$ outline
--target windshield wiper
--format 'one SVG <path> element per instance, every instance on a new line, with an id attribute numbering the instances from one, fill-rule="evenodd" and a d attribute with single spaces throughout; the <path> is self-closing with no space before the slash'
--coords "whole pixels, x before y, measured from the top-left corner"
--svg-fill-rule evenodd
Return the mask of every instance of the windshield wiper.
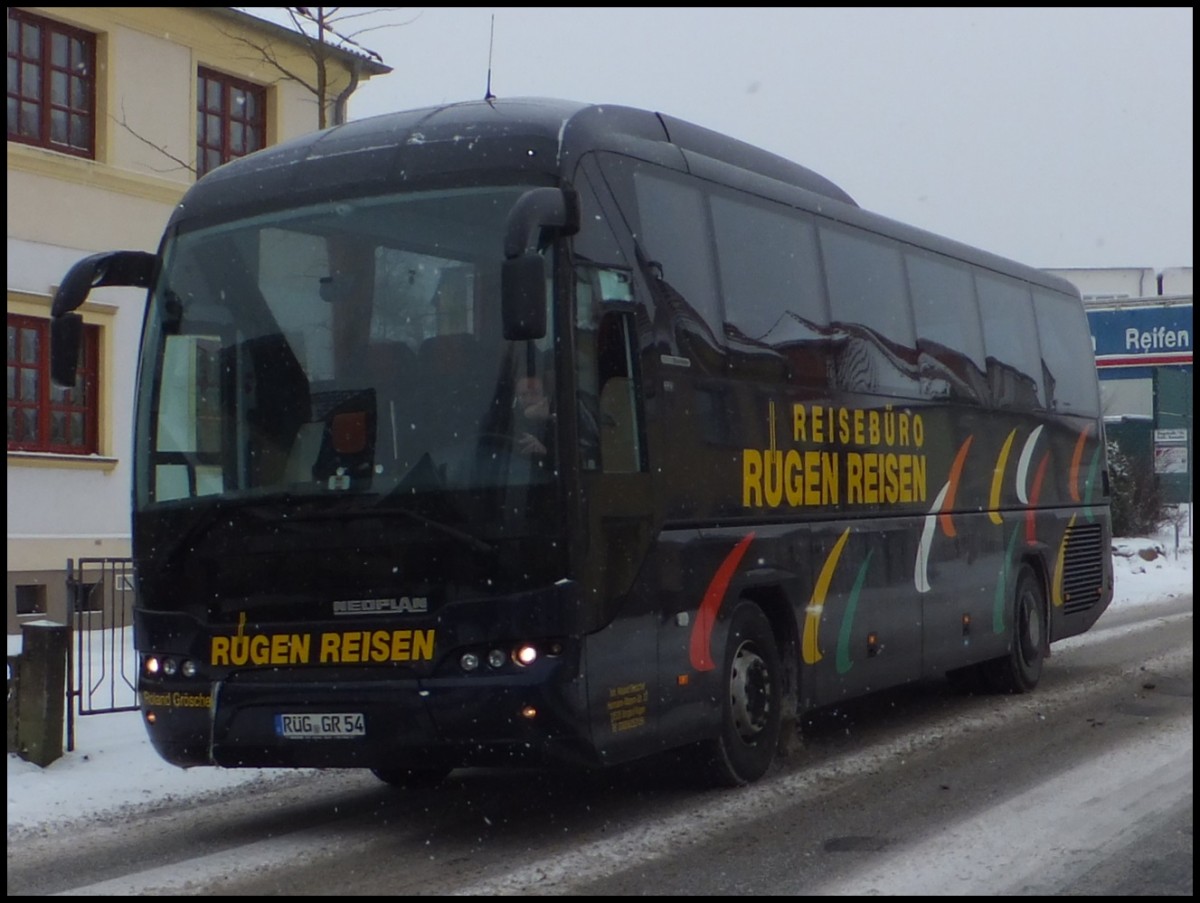
<path id="1" fill-rule="evenodd" d="M 496 553 L 495 546 L 466 531 L 403 507 L 382 507 L 378 504 L 365 508 L 347 508 L 336 510 L 299 513 L 292 516 L 289 520 L 335 520 L 357 518 L 400 516 L 421 524 L 458 540 L 476 550 L 490 554 Z"/>
<path id="2" fill-rule="evenodd" d="M 261 518 L 267 517 L 280 518 L 277 507 L 281 504 L 294 504 L 297 497 L 289 493 L 272 497 L 268 500 L 260 497 L 254 497 L 229 500 L 214 500 L 204 504 L 195 504 L 190 510 L 191 518 L 178 536 L 167 548 L 167 561 L 172 560 L 189 544 L 194 549 L 197 541 L 212 530 L 225 516 L 240 517 L 248 514 Z M 270 505 L 271 511 L 262 510 Z"/>
<path id="3" fill-rule="evenodd" d="M 369 511 L 362 511 L 357 514 L 391 515 L 396 514 L 422 524 L 461 541 L 475 550 L 494 555 L 496 549 L 494 545 L 470 533 L 445 523 L 427 517 L 409 509 L 400 507 L 389 507 L 381 508 L 377 507 Z"/>
<path id="4" fill-rule="evenodd" d="M 302 522 L 400 516 L 451 537 L 480 552 L 495 554 L 495 546 L 466 531 L 402 507 L 391 505 L 382 508 L 379 504 L 368 507 L 341 507 L 323 510 L 314 510 L 308 505 L 314 500 L 287 493 L 265 497 L 255 497 L 217 501 L 193 511 L 192 518 L 168 549 L 168 557 L 173 558 L 189 545 L 193 545 L 203 536 L 207 534 L 226 517 L 240 517 L 251 516 L 284 528 L 293 525 L 299 527 Z"/>

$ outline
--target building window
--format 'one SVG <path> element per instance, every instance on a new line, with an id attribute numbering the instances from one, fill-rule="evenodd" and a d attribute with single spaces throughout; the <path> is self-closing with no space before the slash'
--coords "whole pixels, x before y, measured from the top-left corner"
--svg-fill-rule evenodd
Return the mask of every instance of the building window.
<path id="1" fill-rule="evenodd" d="M 81 582 L 70 582 L 68 586 L 68 601 L 72 613 L 79 613 L 100 611 L 104 609 L 104 598 L 103 585 L 98 582 L 87 583 Z"/>
<path id="2" fill-rule="evenodd" d="M 49 320 L 9 314 L 7 320 L 8 451 L 31 451 L 86 455 L 98 453 L 98 366 L 99 326 L 85 326 L 74 388 L 65 389 L 52 385 L 50 378 L 49 345 Z"/>
<path id="3" fill-rule="evenodd" d="M 197 178 L 222 164 L 262 148 L 265 142 L 266 102 L 266 88 L 200 68 L 197 81 Z"/>
<path id="4" fill-rule="evenodd" d="M 7 136 L 10 140 L 94 159 L 95 125 L 95 35 L 48 19 L 10 8 L 8 12 Z"/>
<path id="5" fill-rule="evenodd" d="M 16 614 L 21 615 L 42 614 L 46 613 L 46 589 L 44 585 L 27 584 L 15 586 Z"/>

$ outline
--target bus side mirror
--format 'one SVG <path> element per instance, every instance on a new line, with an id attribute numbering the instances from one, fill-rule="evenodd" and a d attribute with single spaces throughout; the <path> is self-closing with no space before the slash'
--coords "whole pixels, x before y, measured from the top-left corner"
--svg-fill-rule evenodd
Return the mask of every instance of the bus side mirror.
<path id="1" fill-rule="evenodd" d="M 577 233 L 580 225 L 578 195 L 569 188 L 541 187 L 524 192 L 514 204 L 507 217 L 504 238 L 504 262 L 501 275 L 501 302 L 504 337 L 509 340 L 541 339 L 546 333 L 546 284 L 545 263 L 540 251 L 551 235 L 566 236 Z"/>
<path id="2" fill-rule="evenodd" d="M 547 325 L 545 260 L 539 253 L 531 253 L 503 262 L 501 274 L 501 301 L 504 338 L 508 340 L 530 340 L 545 337 Z"/>
<path id="3" fill-rule="evenodd" d="M 52 383 L 60 388 L 74 388 L 76 381 L 76 372 L 83 331 L 83 318 L 79 313 L 69 312 L 53 318 L 50 324 L 50 372 Z"/>
<path id="4" fill-rule="evenodd" d="M 56 292 L 51 305 L 51 380 L 58 386 L 68 388 L 75 386 L 75 375 L 83 331 L 82 316 L 73 312 L 85 302 L 92 288 L 107 286 L 149 287 L 153 278 L 156 255 L 139 251 L 118 251 L 94 254 L 79 261 L 70 268 Z"/>

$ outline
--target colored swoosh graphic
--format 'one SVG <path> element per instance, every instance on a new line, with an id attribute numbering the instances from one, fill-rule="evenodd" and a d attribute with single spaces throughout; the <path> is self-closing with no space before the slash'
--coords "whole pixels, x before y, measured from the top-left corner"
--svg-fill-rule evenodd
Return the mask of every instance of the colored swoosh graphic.
<path id="1" fill-rule="evenodd" d="M 1069 478 L 1071 499 L 1077 502 L 1081 501 L 1081 495 L 1078 481 L 1081 461 L 1086 441 L 1091 429 L 1090 423 L 1080 434 L 1076 442 L 1070 465 Z"/>
<path id="2" fill-rule="evenodd" d="M 1032 543 L 1036 541 L 1036 511 L 1049 461 L 1049 454 L 1042 457 L 1035 475 L 1030 500 L 1030 506 L 1026 512 L 1026 541 Z"/>
<path id="3" fill-rule="evenodd" d="M 873 549 L 867 555 L 859 570 L 848 601 L 838 638 L 836 657 L 836 667 L 839 674 L 845 674 L 852 668 L 853 663 L 850 657 L 850 641 L 854 615 L 873 553 Z"/>
<path id="4" fill-rule="evenodd" d="M 973 435 L 967 438 L 957 453 L 948 477 L 948 490 L 945 495 L 943 506 L 943 512 L 938 516 L 944 534 L 948 537 L 956 537 L 956 531 L 951 514 L 944 510 L 953 508 L 954 501 L 961 477 L 968 451 L 974 439 Z"/>
<path id="5" fill-rule="evenodd" d="M 847 541 L 850 530 L 846 528 L 833 547 L 823 565 L 806 611 L 802 642 L 802 654 L 805 664 L 814 664 L 822 659 L 818 646 L 818 634 L 822 611 L 837 564 Z"/>
<path id="6" fill-rule="evenodd" d="M 1085 514 L 1090 522 L 1094 521 L 1094 513 L 1090 507 L 1103 447 L 1102 445 L 1098 445 L 1093 455 L 1087 478 L 1083 501 L 1085 506 Z"/>
<path id="7" fill-rule="evenodd" d="M 995 525 L 1001 525 L 1003 520 L 999 512 L 1003 478 L 1012 444 L 1016 434 L 1015 429 L 1010 432 L 1003 445 L 994 469 L 989 500 L 989 517 Z"/>
<path id="8" fill-rule="evenodd" d="M 1005 620 L 1008 576 L 1010 572 L 1013 554 L 1021 528 L 1016 526 L 1011 535 L 1005 555 L 1000 567 L 993 607 L 993 631 L 998 634 L 1006 631 Z"/>
<path id="9" fill-rule="evenodd" d="M 1035 445 L 1044 427 L 1039 425 L 1027 438 L 1019 458 L 1016 477 L 1016 490 L 1018 498 L 1022 504 L 1029 504 L 1026 488 L 1029 467 Z"/>
<path id="10" fill-rule="evenodd" d="M 716 667 L 711 654 L 711 638 L 717 614 L 731 579 L 755 534 L 750 533 L 738 542 L 721 563 L 710 582 L 700 606 L 690 636 L 689 656 L 692 667 L 699 671 L 709 671 Z"/>
<path id="11" fill-rule="evenodd" d="M 928 561 L 937 520 L 937 515 L 950 488 L 950 484 L 946 483 L 941 489 L 926 517 L 916 555 L 914 569 L 914 586 L 919 593 L 929 592 L 930 586 L 928 581 L 927 570 Z"/>

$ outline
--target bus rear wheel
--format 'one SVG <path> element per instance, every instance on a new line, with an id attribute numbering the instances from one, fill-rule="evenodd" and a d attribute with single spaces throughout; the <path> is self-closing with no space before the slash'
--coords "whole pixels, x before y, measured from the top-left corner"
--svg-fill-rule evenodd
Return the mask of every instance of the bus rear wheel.
<path id="1" fill-rule="evenodd" d="M 980 667 L 981 675 L 989 688 L 998 693 L 1021 694 L 1033 690 L 1040 680 L 1048 638 L 1045 594 L 1042 583 L 1031 566 L 1023 564 L 1017 576 L 1009 653 L 1003 657 L 983 663 Z"/>
<path id="2" fill-rule="evenodd" d="M 393 767 L 391 768 L 371 768 L 372 773 L 379 779 L 390 786 L 400 789 L 416 789 L 436 787 L 447 777 L 452 769 L 443 767 L 429 768 L 409 768 Z"/>
<path id="3" fill-rule="evenodd" d="M 734 610 L 730 620 L 719 686 L 722 696 L 720 732 L 716 737 L 703 742 L 700 749 L 702 771 L 709 781 L 720 786 L 741 786 L 757 780 L 767 772 L 775 756 L 782 726 L 783 672 L 779 650 L 769 622 L 759 606 L 742 600 Z"/>

